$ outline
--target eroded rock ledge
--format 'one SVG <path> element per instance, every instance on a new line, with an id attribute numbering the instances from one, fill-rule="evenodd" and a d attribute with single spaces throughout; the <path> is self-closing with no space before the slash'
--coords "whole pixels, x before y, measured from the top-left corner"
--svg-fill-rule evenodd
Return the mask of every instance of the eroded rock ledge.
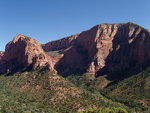
<path id="1" fill-rule="evenodd" d="M 52 70 L 54 69 L 53 66 L 51 58 L 44 52 L 40 44 L 35 40 L 30 38 L 23 35 L 16 35 L 13 40 L 6 45 L 5 51 L 2 56 L 1 58 L 0 67 L 0 73 L 6 73 L 20 69 L 27 68 L 29 68 L 33 70 L 39 67 L 47 67 L 47 68 Z"/>

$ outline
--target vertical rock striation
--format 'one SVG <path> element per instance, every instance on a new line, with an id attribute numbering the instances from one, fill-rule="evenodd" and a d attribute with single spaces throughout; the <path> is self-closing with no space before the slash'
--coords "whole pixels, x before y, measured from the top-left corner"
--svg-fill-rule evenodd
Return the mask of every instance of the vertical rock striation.
<path id="1" fill-rule="evenodd" d="M 26 68 L 34 70 L 35 69 L 39 67 L 47 67 L 49 69 L 53 70 L 53 66 L 51 58 L 44 52 L 41 46 L 37 41 L 25 36 L 21 35 L 16 35 L 13 40 L 14 41 L 9 42 L 6 46 L 5 52 L 1 58 L 0 69 L 0 73 L 6 73 L 21 69 Z"/>
<path id="2" fill-rule="evenodd" d="M 45 51 L 50 51 L 63 49 L 63 57 L 59 59 L 55 66 L 56 70 L 61 74 L 67 75 L 72 74 L 79 73 L 83 73 L 87 72 L 93 75 L 97 75 L 114 72 L 121 71 L 131 67 L 140 67 L 147 64 L 149 62 L 150 58 L 150 53 L 148 48 L 150 47 L 150 35 L 149 31 L 133 23 L 128 22 L 130 23 L 122 24 L 101 24 L 94 27 L 77 35 L 75 35 L 59 40 L 47 43 L 48 44 L 42 45 Z"/>

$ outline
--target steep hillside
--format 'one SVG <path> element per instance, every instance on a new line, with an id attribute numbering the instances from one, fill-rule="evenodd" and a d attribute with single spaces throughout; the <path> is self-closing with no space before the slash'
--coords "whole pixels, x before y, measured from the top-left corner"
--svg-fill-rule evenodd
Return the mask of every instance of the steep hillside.
<path id="1" fill-rule="evenodd" d="M 149 31 L 133 23 L 127 23 L 125 24 L 101 24 L 94 27 L 89 30 L 79 33 L 81 34 L 71 36 L 66 38 L 51 42 L 48 43 L 44 45 L 42 45 L 44 50 L 47 51 L 59 50 L 63 53 L 63 57 L 61 57 L 55 65 L 56 70 L 62 75 L 66 76 L 72 74 L 86 73 L 92 74 L 96 76 L 112 73 L 125 70 L 129 68 L 133 68 L 133 67 L 137 69 L 141 67 L 145 66 L 145 64 L 149 63 L 150 57 L 150 53 L 148 49 L 150 45 L 150 35 Z"/>
<path id="2" fill-rule="evenodd" d="M 107 79 L 107 76 L 101 76 L 96 78 L 90 77 L 92 76 L 88 75 L 85 74 L 81 76 L 77 75 L 72 75 L 67 77 L 67 78 L 70 82 L 74 84 L 78 87 L 81 87 L 91 92 L 95 92 L 99 91 L 99 93 L 108 98 L 114 101 L 122 103 L 133 109 L 134 112 L 141 113 L 149 113 L 150 111 L 150 72 L 150 68 L 148 68 L 143 71 L 137 74 L 127 78 L 123 80 L 115 81 L 111 81 Z M 125 73 L 128 74 L 129 71 Z M 122 76 L 121 74 L 120 72 L 120 76 Z"/>
<path id="3" fill-rule="evenodd" d="M 98 93 L 92 93 L 82 88 L 78 87 L 77 87 L 71 83 L 60 76 L 54 74 L 48 71 L 43 71 L 39 69 L 31 72 L 16 73 L 15 75 L 9 76 L 0 76 L 0 112 L 5 113 L 22 113 L 20 112 L 27 113 L 57 113 L 55 112 L 61 113 L 65 113 L 80 112 L 86 109 L 91 108 L 115 108 L 120 107 L 128 110 L 130 109 L 122 104 L 121 104 L 113 102 L 112 101 L 105 98 Z"/>
<path id="4" fill-rule="evenodd" d="M 148 68 L 143 71 L 137 74 L 118 82 L 118 83 L 111 85 L 106 88 L 103 89 L 103 94 L 115 101 L 117 101 L 125 104 L 129 106 L 138 110 L 143 113 L 145 109 L 145 111 L 146 113 L 150 112 L 150 68 Z"/>

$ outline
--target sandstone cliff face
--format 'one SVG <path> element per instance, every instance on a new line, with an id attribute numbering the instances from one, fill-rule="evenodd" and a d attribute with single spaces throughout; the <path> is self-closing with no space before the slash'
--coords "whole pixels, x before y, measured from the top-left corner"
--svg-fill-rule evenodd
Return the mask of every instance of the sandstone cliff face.
<path id="1" fill-rule="evenodd" d="M 50 42 L 42 45 L 43 48 L 45 52 L 51 51 L 54 50 L 52 51 L 56 50 L 59 50 L 64 49 L 72 45 L 77 37 L 80 35 L 78 34 L 74 35 L 73 35 L 62 39 Z"/>
<path id="2" fill-rule="evenodd" d="M 3 54 L 5 53 L 1 52 L 0 53 L 0 62 L 1 62 Z"/>
<path id="3" fill-rule="evenodd" d="M 75 36 L 71 36 L 65 39 L 58 40 L 54 42 L 50 42 L 45 45 L 43 45 L 43 48 L 46 48 L 45 51 L 51 51 L 56 49 L 58 50 L 63 48 L 64 47 L 63 54 L 64 54 L 62 58 L 56 63 L 55 67 L 61 75 L 62 74 L 67 75 L 77 73 L 82 73 L 87 72 L 94 75 L 99 75 L 113 72 L 120 71 L 127 69 L 131 67 L 138 67 L 142 66 L 146 64 L 150 61 L 150 54 L 149 50 L 150 46 L 150 33 L 146 30 L 135 24 L 131 23 L 127 23 L 125 24 L 104 24 L 98 25 L 94 27 L 89 30 L 83 32 L 74 37 Z M 64 44 L 65 46 L 61 46 Z"/>
<path id="4" fill-rule="evenodd" d="M 25 68 L 29 68 L 34 70 L 35 69 L 39 67 L 43 67 L 47 66 L 47 68 L 52 69 L 53 69 L 53 66 L 51 58 L 47 55 L 46 55 L 41 46 L 37 41 L 25 36 L 21 35 L 18 35 L 14 37 L 13 41 L 12 41 L 6 45 L 6 48 L 4 54 L 1 59 L 0 68 L 0 73 L 5 73 L 10 71 L 10 72 L 18 69 Z"/>
<path id="5" fill-rule="evenodd" d="M 41 46 L 37 41 L 25 36 L 21 35 L 17 35 L 11 42 L 7 44 L 6 49 L 4 53 L 0 52 L 0 73 L 4 73 L 15 70 L 19 68 L 28 68 L 35 69 L 38 67 L 47 67 L 52 70 L 56 69 L 59 74 L 66 76 L 72 74 L 88 73 L 95 76 L 97 75 L 101 75 L 125 70 L 129 68 L 142 67 L 146 65 L 149 65 L 150 61 L 150 54 L 149 50 L 150 46 L 150 35 L 149 31 L 135 24 L 131 23 L 124 24 L 102 24 L 95 26 L 92 28 L 79 34 L 74 35 L 58 40 L 50 42 Z M 61 51 L 61 55 L 56 58 L 52 58 L 48 56 L 45 52 L 54 51 Z"/>

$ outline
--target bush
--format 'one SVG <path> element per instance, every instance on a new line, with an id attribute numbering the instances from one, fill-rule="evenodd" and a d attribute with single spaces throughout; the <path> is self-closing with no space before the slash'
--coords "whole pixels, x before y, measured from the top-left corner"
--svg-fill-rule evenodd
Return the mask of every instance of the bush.
<path id="1" fill-rule="evenodd" d="M 128 113 L 125 109 L 119 108 L 110 108 L 96 109 L 90 108 L 80 113 Z"/>

